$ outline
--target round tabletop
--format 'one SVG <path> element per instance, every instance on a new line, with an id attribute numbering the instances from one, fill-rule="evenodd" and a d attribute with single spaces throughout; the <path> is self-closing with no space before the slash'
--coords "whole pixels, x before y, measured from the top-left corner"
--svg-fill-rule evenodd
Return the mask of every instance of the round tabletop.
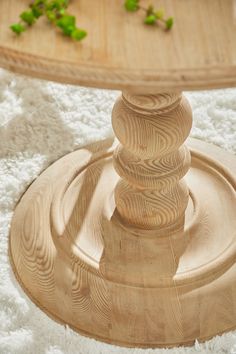
<path id="1" fill-rule="evenodd" d="M 89 36 L 81 42 L 74 42 L 65 37 L 43 19 L 20 37 L 15 36 L 9 29 L 10 24 L 17 22 L 19 14 L 28 6 L 30 0 L 0 0 L 0 66 L 16 72 L 50 80 L 93 87 L 117 89 L 138 89 L 143 91 L 192 90 L 236 86 L 236 4 L 234 0 L 151 0 L 154 5 L 164 8 L 167 16 L 173 16 L 175 20 L 174 28 L 168 32 L 156 27 L 143 25 L 143 13 L 127 13 L 124 9 L 122 0 L 80 0 L 72 1 L 68 11 L 76 15 L 79 26 L 86 29 Z M 143 0 L 143 4 L 149 5 L 150 1 Z"/>

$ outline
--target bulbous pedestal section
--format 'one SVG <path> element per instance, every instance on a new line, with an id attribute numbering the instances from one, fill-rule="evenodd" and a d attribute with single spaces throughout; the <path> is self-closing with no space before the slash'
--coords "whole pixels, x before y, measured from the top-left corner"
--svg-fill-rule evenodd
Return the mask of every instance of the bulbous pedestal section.
<path id="1" fill-rule="evenodd" d="M 185 98 L 181 94 L 173 93 L 171 94 L 147 95 L 136 95 L 124 94 L 116 103 L 113 110 L 113 127 L 116 135 L 122 145 L 118 146 L 114 154 L 114 166 L 121 178 L 115 190 L 115 202 L 120 215 L 128 223 L 145 229 L 156 228 L 162 228 L 177 222 L 183 215 L 188 203 L 188 188 L 183 178 L 190 166 L 190 155 L 186 146 L 182 145 L 189 134 L 192 124 L 192 117 L 191 110 Z"/>

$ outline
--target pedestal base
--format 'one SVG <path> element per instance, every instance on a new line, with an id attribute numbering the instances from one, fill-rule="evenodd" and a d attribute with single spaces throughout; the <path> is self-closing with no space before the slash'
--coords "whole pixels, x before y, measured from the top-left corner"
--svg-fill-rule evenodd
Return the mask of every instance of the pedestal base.
<path id="1" fill-rule="evenodd" d="M 112 154 L 115 144 L 111 139 L 100 143 L 91 145 L 63 157 L 43 172 L 24 194 L 16 209 L 12 224 L 10 238 L 10 255 L 14 271 L 24 290 L 37 305 L 52 318 L 71 327 L 82 334 L 110 343 L 127 346 L 150 347 L 165 347 L 191 344 L 197 339 L 201 341 L 236 327 L 236 215 L 235 181 L 232 174 L 236 172 L 236 158 L 217 148 L 195 140 L 188 141 L 192 156 L 192 166 L 185 178 L 190 189 L 189 203 L 185 214 L 178 223 L 162 230 L 142 230 L 123 223 L 115 208 L 113 192 L 119 178 L 112 165 Z"/>

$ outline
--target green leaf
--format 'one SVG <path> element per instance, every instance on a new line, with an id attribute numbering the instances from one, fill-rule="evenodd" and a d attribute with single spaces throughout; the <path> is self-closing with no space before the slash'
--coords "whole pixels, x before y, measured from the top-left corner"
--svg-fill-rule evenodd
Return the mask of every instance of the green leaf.
<path id="1" fill-rule="evenodd" d="M 43 11 L 37 6 L 33 5 L 31 6 L 32 12 L 33 14 L 36 19 L 43 15 Z"/>
<path id="2" fill-rule="evenodd" d="M 64 9 L 66 8 L 63 8 L 59 10 L 59 14 L 62 16 L 65 15 L 66 10 Z"/>
<path id="3" fill-rule="evenodd" d="M 68 15 L 64 15 L 57 21 L 57 25 L 62 28 L 70 26 L 74 26 L 74 28 L 76 24 L 76 20 L 75 16 Z"/>
<path id="4" fill-rule="evenodd" d="M 69 0 L 52 0 L 54 1 L 50 1 L 48 2 L 47 0 L 47 10 L 59 10 L 63 8 L 67 8 L 69 4 Z"/>
<path id="5" fill-rule="evenodd" d="M 49 21 L 54 22 L 56 20 L 56 16 L 55 12 L 51 11 L 52 10 L 47 10 L 46 13 L 46 15 L 49 20 Z"/>
<path id="6" fill-rule="evenodd" d="M 139 0 L 126 0 L 124 4 L 126 10 L 132 12 L 137 11 L 139 8 Z"/>
<path id="7" fill-rule="evenodd" d="M 25 31 L 26 27 L 25 29 L 25 26 L 19 23 L 15 23 L 17 24 L 12 24 L 10 27 L 13 32 L 19 35 L 20 34 Z"/>
<path id="8" fill-rule="evenodd" d="M 166 29 L 169 30 L 173 27 L 174 21 L 173 17 L 170 17 L 165 21 Z"/>
<path id="9" fill-rule="evenodd" d="M 72 32 L 76 29 L 76 18 L 74 16 L 68 15 L 63 15 L 56 23 L 57 26 L 62 29 L 63 33 L 66 35 L 70 36 Z"/>
<path id="10" fill-rule="evenodd" d="M 21 13 L 20 18 L 26 23 L 30 26 L 35 22 L 35 18 L 34 14 L 32 10 L 28 11 L 26 11 Z"/>
<path id="11" fill-rule="evenodd" d="M 70 36 L 72 36 L 70 37 L 76 40 L 79 41 L 86 37 L 87 36 L 87 32 L 81 29 L 77 28 L 73 30 Z"/>
<path id="12" fill-rule="evenodd" d="M 145 20 L 144 21 L 145 24 L 150 25 L 154 25 L 156 23 L 156 19 L 157 20 L 155 15 L 153 13 L 152 15 L 146 16 Z"/>

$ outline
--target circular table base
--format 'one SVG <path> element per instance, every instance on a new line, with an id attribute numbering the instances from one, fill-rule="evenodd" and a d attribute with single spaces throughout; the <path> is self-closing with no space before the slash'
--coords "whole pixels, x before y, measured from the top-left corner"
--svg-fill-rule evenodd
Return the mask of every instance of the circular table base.
<path id="1" fill-rule="evenodd" d="M 191 139 L 187 142 L 191 149 L 192 164 L 186 178 L 190 191 L 189 203 L 185 214 L 177 224 L 162 230 L 142 230 L 123 223 L 115 208 L 113 192 L 119 177 L 112 167 L 112 152 L 116 143 L 110 139 L 91 145 L 69 154 L 59 160 L 42 173 L 28 189 L 18 204 L 13 218 L 10 236 L 10 256 L 15 274 L 26 293 L 45 312 L 54 319 L 69 326 L 82 334 L 110 343 L 132 347 L 162 347 L 192 344 L 197 339 L 201 341 L 236 327 L 236 251 L 235 182 L 232 174 L 236 172 L 236 158 L 217 148 L 202 142 Z"/>

